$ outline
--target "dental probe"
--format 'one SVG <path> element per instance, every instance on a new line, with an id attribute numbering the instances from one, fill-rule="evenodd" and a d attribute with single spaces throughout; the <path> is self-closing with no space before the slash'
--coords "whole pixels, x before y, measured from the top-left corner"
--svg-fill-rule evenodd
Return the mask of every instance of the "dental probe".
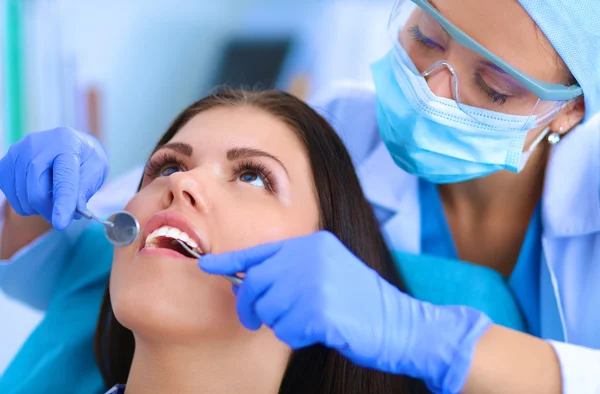
<path id="1" fill-rule="evenodd" d="M 200 260 L 201 256 L 193 250 L 186 244 L 182 241 L 178 239 L 173 241 L 174 242 L 179 242 L 180 245 L 189 253 L 196 258 Z M 241 286 L 242 282 L 242 279 L 235 276 L 227 275 L 222 275 L 225 279 L 229 280 L 232 283 L 237 286 Z"/>

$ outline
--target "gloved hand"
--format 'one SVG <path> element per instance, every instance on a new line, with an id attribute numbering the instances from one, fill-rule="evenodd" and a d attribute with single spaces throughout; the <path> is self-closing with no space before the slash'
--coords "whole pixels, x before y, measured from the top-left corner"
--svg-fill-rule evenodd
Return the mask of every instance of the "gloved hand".
<path id="1" fill-rule="evenodd" d="M 61 230 L 67 227 L 75 216 L 76 205 L 84 209 L 88 201 L 102 185 L 108 172 L 108 158 L 106 152 L 98 140 L 90 134 L 81 132 L 65 127 L 33 133 L 10 147 L 8 152 L 0 161 L 0 187 L 15 211 L 22 216 L 40 215 L 52 223 L 55 228 Z"/>
<path id="2" fill-rule="evenodd" d="M 465 383 L 476 343 L 492 322 L 485 315 L 466 307 L 441 307 L 419 301 L 400 291 L 359 260 L 334 236 L 327 232 L 319 232 L 308 236 L 218 255 L 205 255 L 199 261 L 200 268 L 211 274 L 230 275 L 242 272 L 246 274 L 242 285 L 237 291 L 237 311 L 243 326 L 254 330 L 265 324 L 273 330 L 277 337 L 295 349 L 319 343 L 335 349 L 357 364 L 390 373 L 407 375 L 424 380 L 432 391 L 457 394 Z"/>

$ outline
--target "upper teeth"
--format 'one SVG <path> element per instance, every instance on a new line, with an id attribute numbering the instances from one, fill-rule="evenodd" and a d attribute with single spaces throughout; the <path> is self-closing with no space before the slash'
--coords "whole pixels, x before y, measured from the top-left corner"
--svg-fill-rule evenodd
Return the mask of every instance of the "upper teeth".
<path id="1" fill-rule="evenodd" d="M 177 228 L 165 225 L 155 230 L 147 236 L 145 243 L 150 246 L 154 244 L 154 240 L 159 237 L 163 237 L 170 238 L 176 240 L 180 240 L 187 244 L 190 248 L 202 254 L 202 252 L 195 241 L 186 233 Z"/>

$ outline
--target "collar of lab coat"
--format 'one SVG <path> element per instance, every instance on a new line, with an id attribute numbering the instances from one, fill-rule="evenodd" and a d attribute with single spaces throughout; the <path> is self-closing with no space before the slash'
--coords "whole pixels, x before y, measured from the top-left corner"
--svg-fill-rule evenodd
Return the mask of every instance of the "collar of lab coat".
<path id="1" fill-rule="evenodd" d="M 387 210 L 392 214 L 396 214 L 406 206 L 413 206 L 418 203 L 418 198 L 414 199 L 417 183 L 417 178 L 407 173 L 398 167 L 394 162 L 384 143 L 381 141 L 363 162 L 357 170 L 358 175 L 366 197 L 370 203 Z"/>
<path id="2" fill-rule="evenodd" d="M 421 230 L 421 208 L 419 203 L 418 178 L 405 172 L 396 165 L 383 142 L 380 142 L 366 159 L 362 163 L 357 170 L 358 175 L 367 199 L 379 212 L 384 211 L 387 218 L 382 220 L 380 217 L 382 232 L 390 248 L 417 254 L 421 252 L 420 248 Z"/>
<path id="3" fill-rule="evenodd" d="M 584 125 L 574 130 L 554 147 L 549 161 L 542 200 L 542 219 L 545 236 L 556 237 L 571 237 L 600 232 L 600 114 Z M 409 222 L 416 219 L 415 213 L 420 213 L 418 195 L 417 178 L 400 169 L 394 162 L 384 144 L 381 140 L 362 162 L 357 171 L 367 199 L 373 204 L 388 211 L 393 216 L 400 213 Z M 414 226 L 407 225 L 407 229 Z"/>
<path id="4" fill-rule="evenodd" d="M 545 188 L 542 200 L 542 215 L 545 235 L 552 237 L 571 237 L 584 235 L 600 231 L 600 113 L 583 125 L 573 130 L 553 148 L 546 173 Z"/>

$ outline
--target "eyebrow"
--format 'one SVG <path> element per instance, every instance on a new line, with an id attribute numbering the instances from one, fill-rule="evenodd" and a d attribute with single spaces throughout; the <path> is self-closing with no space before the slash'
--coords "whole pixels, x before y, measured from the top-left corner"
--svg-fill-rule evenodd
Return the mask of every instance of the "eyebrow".
<path id="1" fill-rule="evenodd" d="M 175 151 L 184 155 L 184 156 L 191 157 L 193 153 L 193 147 L 190 145 L 186 143 L 180 142 L 170 142 L 172 143 L 167 143 L 158 148 L 157 150 L 168 149 Z"/>
<path id="2" fill-rule="evenodd" d="M 232 148 L 227 151 L 227 159 L 230 161 L 247 159 L 253 157 L 266 157 L 271 159 L 275 161 L 283 168 L 285 172 L 289 175 L 287 169 L 280 159 L 273 155 L 269 153 L 255 148 L 245 147 L 235 147 L 237 148 Z"/>
<path id="3" fill-rule="evenodd" d="M 226 154 L 228 160 L 230 161 L 247 159 L 253 157 L 267 157 L 277 162 L 289 176 L 287 169 L 281 160 L 275 156 L 259 149 L 247 147 L 236 147 L 228 150 Z M 191 157 L 193 153 L 193 147 L 189 144 L 182 142 L 172 142 L 163 145 L 157 150 L 167 149 L 175 151 L 182 154 L 187 157 Z"/>

